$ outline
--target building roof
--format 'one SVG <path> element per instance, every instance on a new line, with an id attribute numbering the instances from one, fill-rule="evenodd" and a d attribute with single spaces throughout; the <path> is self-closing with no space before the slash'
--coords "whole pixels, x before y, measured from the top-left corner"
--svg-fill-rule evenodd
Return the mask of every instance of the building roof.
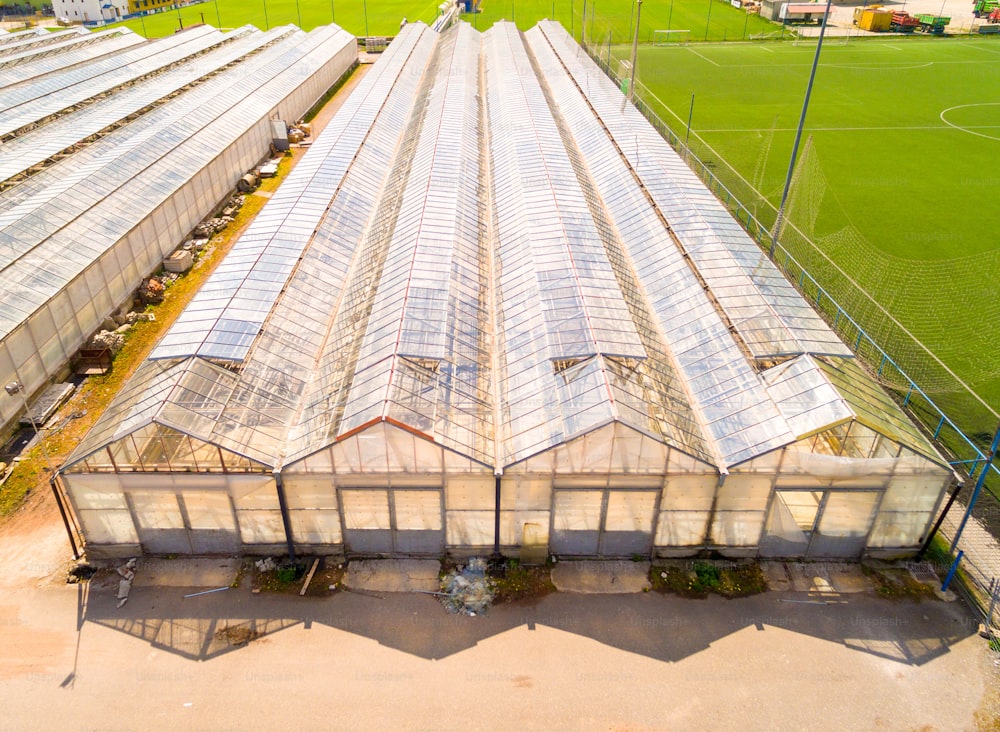
<path id="1" fill-rule="evenodd" d="M 406 26 L 141 368 L 173 387 L 156 386 L 152 413 L 199 402 L 177 388 L 196 370 L 202 405 L 189 433 L 271 467 L 287 466 L 381 425 L 500 471 L 591 434 L 614 434 L 636 452 L 636 464 L 666 464 L 670 450 L 721 472 L 852 418 L 940 463 L 941 459 L 890 398 L 852 360 L 852 354 L 687 166 L 558 24 L 546 21 L 524 34 L 501 22 L 482 35 L 463 23 L 439 35 L 417 22 Z M 125 390 L 69 462 L 78 461 L 122 431 L 133 405 L 148 404 L 153 387 Z M 797 401 L 772 366 L 782 362 L 813 385 L 808 404 Z M 216 364 L 208 371 L 192 366 L 201 360 Z"/>
<path id="2" fill-rule="evenodd" d="M 0 337 L 6 337 L 135 226 L 141 212 L 154 210 L 186 181 L 246 132 L 247 121 L 266 116 L 287 92 L 290 82 L 302 77 L 304 67 L 314 68 L 325 62 L 349 37 L 336 26 L 325 26 L 307 34 L 297 30 L 275 45 L 274 35 L 252 32 L 248 47 L 236 42 L 247 57 L 244 63 L 218 75 L 74 154 L 70 166 L 51 166 L 7 192 L 0 201 Z M 210 29 L 195 38 L 214 35 L 220 40 L 226 37 Z M 6 145 L 0 152 L 0 167 L 8 162 Z M 12 156 L 20 152 L 33 158 L 34 154 L 15 145 Z M 110 282 L 119 273 L 110 271 L 106 276 Z M 241 28 L 237 38 L 247 35 Z M 230 48 L 222 48 L 225 59 Z M 233 84 L 234 77 L 245 83 Z"/>

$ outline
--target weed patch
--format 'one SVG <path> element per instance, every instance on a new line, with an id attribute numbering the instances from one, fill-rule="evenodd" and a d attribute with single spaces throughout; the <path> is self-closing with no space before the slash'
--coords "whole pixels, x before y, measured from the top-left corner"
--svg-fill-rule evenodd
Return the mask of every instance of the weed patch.
<path id="1" fill-rule="evenodd" d="M 494 593 L 494 604 L 529 601 L 539 599 L 556 590 L 551 580 L 549 568 L 544 566 L 524 566 L 516 559 L 508 559 L 499 567 L 490 571 L 490 578 Z"/>
<path id="2" fill-rule="evenodd" d="M 760 567 L 756 562 L 731 566 L 720 566 L 707 562 L 696 562 L 691 565 L 680 566 L 676 564 L 652 567 L 650 571 L 650 583 L 653 590 L 658 592 L 673 594 L 689 598 L 703 599 L 713 593 L 729 598 L 741 597 L 767 592 L 767 582 Z"/>

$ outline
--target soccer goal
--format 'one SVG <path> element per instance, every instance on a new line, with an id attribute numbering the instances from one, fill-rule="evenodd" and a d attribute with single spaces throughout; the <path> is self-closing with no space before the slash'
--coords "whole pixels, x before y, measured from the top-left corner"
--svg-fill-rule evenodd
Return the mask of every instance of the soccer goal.
<path id="1" fill-rule="evenodd" d="M 655 46 L 661 46 L 679 44 L 684 45 L 689 39 L 690 29 L 674 29 L 672 30 L 653 30 L 653 41 Z"/>

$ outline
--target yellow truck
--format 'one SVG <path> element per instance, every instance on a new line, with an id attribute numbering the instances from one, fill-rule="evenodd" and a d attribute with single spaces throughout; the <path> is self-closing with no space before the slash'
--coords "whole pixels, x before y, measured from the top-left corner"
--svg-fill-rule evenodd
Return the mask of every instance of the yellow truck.
<path id="1" fill-rule="evenodd" d="M 890 30 L 890 26 L 892 22 L 892 12 L 878 5 L 873 5 L 854 9 L 853 23 L 861 29 L 872 32 L 885 32 Z"/>

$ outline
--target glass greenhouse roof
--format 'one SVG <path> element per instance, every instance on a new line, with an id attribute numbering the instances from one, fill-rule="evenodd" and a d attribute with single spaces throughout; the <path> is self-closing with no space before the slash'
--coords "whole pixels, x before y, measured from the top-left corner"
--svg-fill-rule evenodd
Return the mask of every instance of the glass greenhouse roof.
<path id="1" fill-rule="evenodd" d="M 673 231 L 734 328 L 755 359 L 766 359 L 803 353 L 829 354 L 850 357 L 851 353 L 814 310 L 807 304 L 756 244 L 633 105 L 622 105 L 615 84 L 584 54 L 578 52 L 578 46 L 559 24 L 543 20 L 538 27 L 580 89 Z"/>
<path id="2" fill-rule="evenodd" d="M 810 356 L 800 356 L 763 372 L 762 377 L 767 385 L 767 389 L 784 416 L 798 440 L 817 432 L 853 419 L 855 415 L 844 396 L 838 391 Z"/>
<path id="3" fill-rule="evenodd" d="M 8 191 L 0 200 L 0 335 L 6 335 L 55 294 L 187 180 L 247 130 L 247 125 L 266 116 L 287 93 L 288 80 L 301 76 L 302 66 L 315 69 L 351 40 L 349 34 L 332 26 L 304 34 L 298 31 L 93 144 L 62 163 L 53 166 Z"/>
<path id="4" fill-rule="evenodd" d="M 433 473 L 447 454 L 452 463 L 495 468 L 545 463 L 544 454 L 586 436 L 621 432 L 652 467 L 667 454 L 722 471 L 853 418 L 937 461 L 936 453 L 882 389 L 850 358 L 848 350 L 702 185 L 559 27 L 546 21 L 524 35 L 505 22 L 482 34 L 461 23 L 438 36 L 420 23 L 406 25 L 155 349 L 141 372 L 73 457 L 77 459 L 149 421 L 268 465 L 296 469 L 312 461 L 352 466 L 383 437 L 380 464 L 410 466 L 424 454 Z M 768 371 L 760 372 L 761 360 L 795 357 Z"/>
<path id="5" fill-rule="evenodd" d="M 384 55 L 385 60 L 372 71 L 310 148 L 309 155 L 299 164 L 275 194 L 152 353 L 151 358 L 170 358 L 192 355 L 237 362 L 244 359 L 311 237 L 316 236 L 322 222 L 333 216 L 331 198 L 349 198 L 341 190 L 344 177 L 382 107 L 419 35 L 410 31 Z M 337 286 L 333 280 L 313 289 Z M 310 327 L 299 320 L 294 329 Z M 306 313 L 288 316 L 294 319 L 306 317 Z M 305 302 L 319 294 L 311 291 Z M 349 210 L 355 202 L 347 201 Z"/>
<path id="6" fill-rule="evenodd" d="M 863 424 L 922 455 L 929 456 L 941 463 L 945 463 L 930 442 L 886 391 L 854 359 L 828 358 L 816 358 L 815 363 L 846 401 L 854 413 L 857 420 Z"/>
<path id="7" fill-rule="evenodd" d="M 63 69 L 90 61 L 135 46 L 146 43 L 145 39 L 126 28 L 122 27 L 93 33 L 75 38 L 58 45 L 58 53 L 40 56 L 26 52 L 24 58 L 13 57 L 17 62 L 9 68 L 5 67 L 10 58 L 0 61 L 0 89 L 20 83 Z"/>
<path id="8" fill-rule="evenodd" d="M 141 81 L 131 87 L 75 112 L 61 116 L 55 120 L 6 142 L 0 150 L 0 181 L 4 181 L 30 168 L 92 135 L 155 103 L 193 83 L 293 32 L 293 28 L 287 26 L 262 33 L 247 25 L 226 35 L 226 40 L 235 39 L 230 43 L 224 43 L 193 60 L 176 65 L 163 73 Z"/>
<path id="9" fill-rule="evenodd" d="M 53 31 L 47 33 L 24 37 L 0 45 L 0 62 L 4 61 L 10 56 L 28 49 L 57 45 L 69 39 L 89 35 L 89 32 L 82 28 L 69 29 Z"/>
<path id="10" fill-rule="evenodd" d="M 19 84 L 0 89 L 0 136 L 6 135 L 122 85 L 130 83 L 148 74 L 156 72 L 219 43 L 223 35 L 209 26 L 202 26 L 84 64 L 65 69 Z"/>

